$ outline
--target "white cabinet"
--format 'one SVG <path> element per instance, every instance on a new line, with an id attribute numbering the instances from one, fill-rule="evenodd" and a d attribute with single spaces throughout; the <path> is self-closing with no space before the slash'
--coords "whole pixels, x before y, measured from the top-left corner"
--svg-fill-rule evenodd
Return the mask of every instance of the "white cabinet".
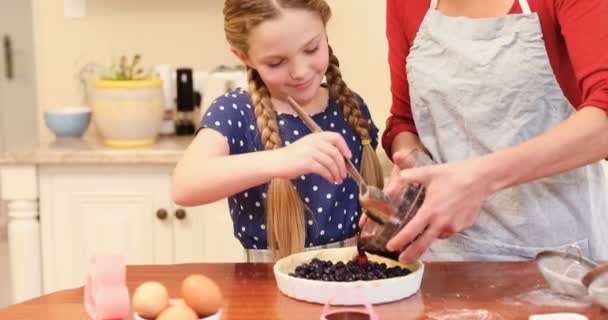
<path id="1" fill-rule="evenodd" d="M 40 217 L 42 241 L 43 289 L 45 293 L 71 287 L 83 285 L 90 257 L 96 254 L 123 254 L 128 264 L 164 264 L 194 262 L 239 262 L 245 260 L 244 251 L 233 235 L 232 226 L 225 199 L 212 204 L 191 208 L 179 208 L 170 201 L 170 181 L 172 166 L 105 166 L 101 167 L 83 166 L 42 166 L 39 173 L 40 203 Z"/>
<path id="2" fill-rule="evenodd" d="M 173 263 L 202 262 L 246 262 L 246 257 L 245 252 L 241 244 L 234 235 L 232 221 L 230 217 L 227 200 L 225 199 L 207 205 L 188 208 L 178 208 L 175 213 L 179 215 L 179 209 L 183 209 L 187 214 L 187 218 L 174 220 L 173 226 L 174 232 Z"/>

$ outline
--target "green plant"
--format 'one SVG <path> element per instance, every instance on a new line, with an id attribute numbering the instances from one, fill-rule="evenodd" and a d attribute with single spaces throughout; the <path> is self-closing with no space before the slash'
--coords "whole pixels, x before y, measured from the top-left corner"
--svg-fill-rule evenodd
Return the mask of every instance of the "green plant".
<path id="1" fill-rule="evenodd" d="M 139 80 L 147 78 L 149 75 L 149 73 L 144 71 L 144 69 L 139 65 L 141 61 L 141 55 L 135 54 L 131 60 L 125 55 L 121 56 L 118 63 L 113 63 L 109 70 L 102 77 L 103 80 L 121 80 L 125 81 L 132 80 Z"/>

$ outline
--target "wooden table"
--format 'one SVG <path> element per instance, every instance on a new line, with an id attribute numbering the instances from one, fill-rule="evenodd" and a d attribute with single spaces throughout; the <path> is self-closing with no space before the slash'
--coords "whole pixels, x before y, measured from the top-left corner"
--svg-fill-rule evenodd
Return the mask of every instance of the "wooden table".
<path id="1" fill-rule="evenodd" d="M 570 305 L 552 299 L 540 274 L 532 262 L 473 262 L 443 263 L 427 263 L 421 289 L 416 295 L 398 302 L 374 306 L 381 319 L 429 319 L 429 315 L 454 310 L 485 310 L 493 315 L 492 319 L 527 319 L 530 314 L 557 312 L 577 312 L 585 315 L 590 319 L 608 319 L 608 312 L 595 305 Z M 225 296 L 223 307 L 225 319 L 318 319 L 322 309 L 321 305 L 301 302 L 282 295 L 276 286 L 271 264 L 242 263 L 238 264 L 195 264 L 156 266 L 129 266 L 127 271 L 128 285 L 131 292 L 142 282 L 152 280 L 160 281 L 166 285 L 172 296 L 178 296 L 180 281 L 191 273 L 202 273 L 214 279 L 220 286 Z M 83 305 L 83 288 L 77 288 L 47 295 L 0 310 L 0 319 L 12 319 L 80 320 L 87 318 Z"/>

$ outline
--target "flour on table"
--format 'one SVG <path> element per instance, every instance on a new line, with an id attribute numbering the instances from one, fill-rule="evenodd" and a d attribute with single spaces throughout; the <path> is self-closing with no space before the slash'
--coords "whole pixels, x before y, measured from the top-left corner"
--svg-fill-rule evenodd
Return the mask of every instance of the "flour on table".
<path id="1" fill-rule="evenodd" d="M 589 306 L 592 302 L 587 299 L 589 298 L 573 297 L 557 293 L 548 288 L 542 288 L 520 294 L 516 296 L 505 298 L 502 302 L 506 304 L 518 305 L 525 304 L 532 304 L 540 306 L 553 306 L 564 307 L 581 308 Z"/>
<path id="2" fill-rule="evenodd" d="M 504 320 L 499 314 L 493 313 L 487 310 L 479 309 L 445 309 L 447 310 L 436 311 L 430 312 L 426 314 L 427 318 L 431 320 Z"/>

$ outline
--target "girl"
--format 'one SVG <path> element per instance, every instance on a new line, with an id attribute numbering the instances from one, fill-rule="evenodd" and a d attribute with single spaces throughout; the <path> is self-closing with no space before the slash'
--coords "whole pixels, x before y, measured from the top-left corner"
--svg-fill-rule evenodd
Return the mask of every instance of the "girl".
<path id="1" fill-rule="evenodd" d="M 224 10 L 225 34 L 233 52 L 247 67 L 249 85 L 248 92 L 238 89 L 222 96 L 212 103 L 203 118 L 200 131 L 176 167 L 173 176 L 173 198 L 176 203 L 188 206 L 209 203 L 227 196 L 235 235 L 247 250 L 249 261 L 266 261 L 300 251 L 306 247 L 337 246 L 355 235 L 360 210 L 357 198 L 358 188 L 354 180 L 346 175 L 344 156 L 351 158 L 368 184 L 381 186 L 382 174 L 374 149 L 377 143 L 377 132 L 365 103 L 348 88 L 341 75 L 338 61 L 328 43 L 325 27 L 332 13 L 324 0 L 226 0 Z M 307 111 L 325 132 L 310 134 L 303 121 L 295 115 L 286 101 L 290 95 Z M 326 86 L 321 85 L 324 77 L 327 81 Z"/>
<path id="2" fill-rule="evenodd" d="M 388 244 L 388 249 L 399 250 L 414 240 L 401 255 L 401 261 L 409 261 L 425 253 L 424 258 L 436 260 L 513 260 L 532 259 L 543 249 L 562 249 L 574 245 L 595 259 L 608 260 L 608 202 L 600 160 L 608 155 L 608 56 L 605 49 L 608 36 L 608 0 L 387 0 L 387 32 L 393 96 L 392 114 L 383 137 L 383 146 L 396 163 L 410 148 L 424 146 L 439 165 L 403 171 L 392 180 L 387 190 L 394 190 L 414 181 L 426 185 L 426 199 L 415 218 Z"/>

